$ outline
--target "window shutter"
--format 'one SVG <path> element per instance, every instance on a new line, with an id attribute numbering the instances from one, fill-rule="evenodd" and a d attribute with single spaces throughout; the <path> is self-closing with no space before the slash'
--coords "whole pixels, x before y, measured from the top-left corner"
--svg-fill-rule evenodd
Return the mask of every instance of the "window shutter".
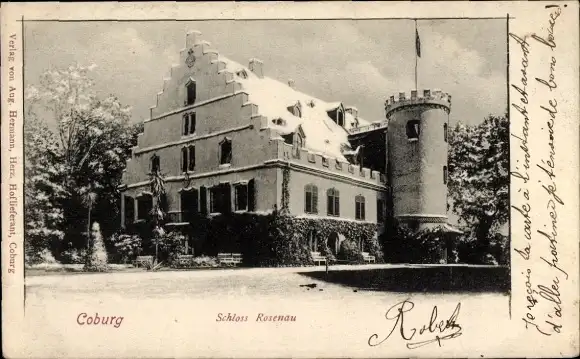
<path id="1" fill-rule="evenodd" d="M 366 219 L 365 214 L 365 203 L 364 200 L 361 204 L 361 219 L 364 220 Z"/>
<path id="2" fill-rule="evenodd" d="M 228 213 L 232 211 L 232 197 L 231 195 L 232 187 L 230 183 L 226 183 L 228 184 L 224 184 L 223 189 L 222 187 L 223 203 L 224 208 L 223 209 L 225 213 Z"/>
<path id="3" fill-rule="evenodd" d="M 207 189 L 205 186 L 201 186 L 200 189 L 200 212 L 205 215 L 208 213 L 207 200 Z"/>
<path id="4" fill-rule="evenodd" d="M 248 194 L 248 211 L 255 211 L 256 209 L 255 196 L 255 181 L 256 180 L 252 179 L 248 182 L 248 188 L 247 186 Z"/>
<path id="5" fill-rule="evenodd" d="M 333 213 L 337 216 L 340 216 L 340 209 L 338 193 L 335 198 L 334 196 L 335 202 L 335 213 Z"/>
<path id="6" fill-rule="evenodd" d="M 312 212 L 314 213 L 318 213 L 318 188 L 315 186 L 313 186 L 312 195 Z"/>

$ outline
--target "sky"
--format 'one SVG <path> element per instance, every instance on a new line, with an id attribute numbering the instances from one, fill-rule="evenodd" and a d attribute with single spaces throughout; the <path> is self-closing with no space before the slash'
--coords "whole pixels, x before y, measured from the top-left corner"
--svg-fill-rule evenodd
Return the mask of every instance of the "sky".
<path id="1" fill-rule="evenodd" d="M 92 73 L 97 93 L 103 96 L 114 93 L 124 105 L 132 106 L 132 120 L 137 121 L 147 118 L 172 64 L 178 61 L 179 50 L 185 47 L 185 35 L 188 30 L 199 30 L 206 41 L 222 55 L 247 66 L 249 58 L 256 57 L 263 61 L 265 75 L 283 82 L 293 79 L 298 90 L 329 102 L 339 101 L 358 108 L 360 116 L 370 122 L 384 120 L 384 101 L 401 90 L 408 93 L 414 88 L 415 58 L 415 23 L 410 20 L 389 20 L 227 21 L 165 22 L 115 22 L 61 23 L 55 22 L 25 23 L 25 79 L 27 85 L 37 83 L 42 72 L 51 68 L 64 68 L 75 63 L 85 66 L 93 64 L 97 66 Z M 419 20 L 417 24 L 421 45 L 421 56 L 418 60 L 418 88 L 440 89 L 452 95 L 451 125 L 461 121 L 467 124 L 478 124 L 489 114 L 500 115 L 506 112 L 506 20 L 458 20 Z"/>

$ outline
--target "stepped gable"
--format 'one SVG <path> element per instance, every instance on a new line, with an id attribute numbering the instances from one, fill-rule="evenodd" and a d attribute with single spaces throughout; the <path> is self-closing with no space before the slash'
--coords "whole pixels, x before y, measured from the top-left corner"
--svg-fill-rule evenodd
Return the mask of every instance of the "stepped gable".
<path id="1" fill-rule="evenodd" d="M 350 111 L 345 111 L 345 129 L 334 122 L 327 113 L 328 109 L 342 104 L 338 102 L 330 103 L 306 94 L 296 90 L 293 82 L 289 84 L 281 82 L 266 76 L 265 66 L 262 61 L 256 58 L 250 59 L 247 67 L 221 55 L 215 50 L 210 47 L 210 43 L 200 39 L 201 33 L 197 31 L 189 31 L 186 36 L 186 47 L 180 50 L 180 64 L 171 66 L 170 78 L 164 79 L 162 91 L 157 94 L 157 104 L 151 108 L 151 118 L 162 116 L 162 109 L 169 106 L 161 101 L 173 101 L 167 92 L 181 79 L 186 77 L 187 70 L 186 66 L 188 54 L 193 53 L 199 62 L 201 57 L 208 59 L 211 67 L 225 83 L 229 93 L 244 93 L 249 97 L 244 105 L 253 107 L 253 113 L 252 118 L 260 118 L 262 126 L 283 135 L 295 132 L 299 125 L 305 133 L 305 148 L 312 152 L 346 161 L 341 149 L 350 149 L 347 129 L 354 123 L 358 121 L 358 126 L 364 126 L 369 123 L 358 116 L 358 110 L 355 115 Z M 298 106 L 300 112 L 295 114 L 289 111 L 290 106 Z"/>

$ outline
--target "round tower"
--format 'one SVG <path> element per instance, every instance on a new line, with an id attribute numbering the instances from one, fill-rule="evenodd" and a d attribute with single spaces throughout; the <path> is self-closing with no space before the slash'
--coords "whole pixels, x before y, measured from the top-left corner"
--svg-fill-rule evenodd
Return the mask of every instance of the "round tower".
<path id="1" fill-rule="evenodd" d="M 419 94 L 414 90 L 409 94 L 399 93 L 398 97 L 392 96 L 385 103 L 386 116 L 388 123 L 387 144 L 388 148 L 387 163 L 388 173 L 392 196 L 393 216 L 413 229 L 422 229 L 436 223 L 447 223 L 447 191 L 448 125 L 451 102 L 451 96 L 438 90 L 425 90 Z"/>

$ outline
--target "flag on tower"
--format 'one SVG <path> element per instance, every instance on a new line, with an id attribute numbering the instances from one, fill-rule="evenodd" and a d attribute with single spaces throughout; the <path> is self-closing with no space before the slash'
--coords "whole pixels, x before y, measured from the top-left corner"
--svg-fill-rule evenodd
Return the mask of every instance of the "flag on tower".
<path id="1" fill-rule="evenodd" d="M 416 53 L 418 57 L 421 57 L 421 47 L 420 40 L 417 28 L 416 29 Z"/>

